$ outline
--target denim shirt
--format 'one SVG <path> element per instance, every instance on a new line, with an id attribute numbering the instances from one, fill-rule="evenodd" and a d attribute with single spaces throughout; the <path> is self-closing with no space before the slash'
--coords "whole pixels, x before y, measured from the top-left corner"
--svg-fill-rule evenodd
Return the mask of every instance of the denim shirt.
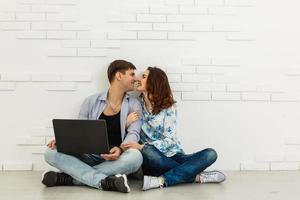
<path id="1" fill-rule="evenodd" d="M 128 126 L 126 131 L 126 123 L 127 117 L 130 113 L 135 111 L 139 112 L 139 113 L 141 117 L 142 110 L 140 102 L 135 98 L 131 97 L 126 93 L 124 96 L 121 107 L 120 120 L 121 126 L 121 130 L 122 144 L 124 144 L 128 142 L 129 141 L 133 141 L 138 142 L 140 138 L 139 134 L 141 129 L 141 119 L 139 119 Z M 107 105 L 107 94 L 108 90 L 106 92 L 95 94 L 86 98 L 82 104 L 79 115 L 79 119 L 82 119 L 97 120 L 104 110 Z"/>
<path id="2" fill-rule="evenodd" d="M 153 145 L 166 156 L 169 157 L 173 156 L 178 153 L 183 153 L 181 145 L 177 138 L 176 133 L 176 127 L 177 111 L 174 105 L 170 108 L 164 109 L 159 113 L 155 115 L 153 115 L 147 111 L 144 103 L 142 103 L 142 123 L 141 140 L 143 143 L 147 142 Z"/>

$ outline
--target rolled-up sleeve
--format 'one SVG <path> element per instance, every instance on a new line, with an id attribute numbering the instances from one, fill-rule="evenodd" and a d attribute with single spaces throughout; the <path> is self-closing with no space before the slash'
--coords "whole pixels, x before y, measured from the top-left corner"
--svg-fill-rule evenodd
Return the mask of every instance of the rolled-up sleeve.
<path id="1" fill-rule="evenodd" d="M 82 104 L 80 110 L 79 114 L 78 119 L 88 119 L 89 113 L 90 99 L 89 97 L 85 99 Z"/>
<path id="2" fill-rule="evenodd" d="M 141 118 L 142 116 L 142 108 L 140 102 L 136 99 L 132 99 L 132 100 L 129 106 L 130 106 L 129 113 L 134 112 L 138 112 L 139 114 L 139 119 L 131 124 L 129 126 L 127 129 L 127 134 L 122 144 L 126 144 L 127 142 L 132 141 L 138 142 L 140 139 L 140 134 L 142 122 Z"/>

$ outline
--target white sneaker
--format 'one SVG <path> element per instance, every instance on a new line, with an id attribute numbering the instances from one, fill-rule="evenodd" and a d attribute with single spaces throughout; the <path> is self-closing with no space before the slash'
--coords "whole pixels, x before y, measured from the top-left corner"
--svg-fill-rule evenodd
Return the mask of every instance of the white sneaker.
<path id="1" fill-rule="evenodd" d="M 145 176 L 144 177 L 143 186 L 142 190 L 145 190 L 143 191 L 156 188 L 162 188 L 163 186 L 159 177 Z"/>
<path id="2" fill-rule="evenodd" d="M 225 174 L 219 171 L 215 170 L 213 171 L 204 171 L 199 174 L 200 178 L 200 183 L 220 183 L 226 180 L 226 178 Z"/>

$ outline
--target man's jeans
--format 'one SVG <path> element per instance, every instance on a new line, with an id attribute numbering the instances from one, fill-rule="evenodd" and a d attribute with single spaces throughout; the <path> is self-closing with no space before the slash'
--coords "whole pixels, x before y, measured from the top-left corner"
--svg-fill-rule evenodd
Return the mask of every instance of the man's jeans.
<path id="1" fill-rule="evenodd" d="M 130 174 L 136 172 L 142 164 L 143 159 L 141 154 L 138 150 L 134 149 L 129 149 L 121 154 L 118 160 L 112 161 L 106 161 L 97 155 L 91 154 L 78 155 L 74 156 L 69 155 L 58 152 L 56 149 L 52 150 L 47 148 L 44 156 L 47 163 L 65 173 L 71 176 L 76 180 L 74 184 L 82 184 L 97 188 L 101 188 L 101 180 L 105 178 L 110 175 L 123 174 Z"/>
<path id="2" fill-rule="evenodd" d="M 165 185 L 169 186 L 181 183 L 194 183 L 196 175 L 200 173 L 215 162 L 217 158 L 217 154 L 215 150 L 210 148 L 205 149 L 201 151 L 189 155 L 182 153 L 178 153 L 171 157 L 167 157 L 163 154 L 155 147 L 152 145 L 145 145 L 141 152 L 143 156 L 143 170 L 145 175 L 156 176 L 162 176 L 165 180 Z"/>

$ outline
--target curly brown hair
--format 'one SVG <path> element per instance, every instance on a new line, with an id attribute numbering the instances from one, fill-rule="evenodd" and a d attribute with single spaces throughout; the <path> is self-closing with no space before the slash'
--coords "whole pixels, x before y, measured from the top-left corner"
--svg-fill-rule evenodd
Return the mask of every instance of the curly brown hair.
<path id="1" fill-rule="evenodd" d="M 174 105 L 176 102 L 173 97 L 173 96 L 168 79 L 168 78 L 165 72 L 159 68 L 155 67 L 148 67 L 147 69 L 149 72 L 146 84 L 147 95 L 153 107 L 152 114 L 157 114 L 162 110 L 170 107 Z"/>

